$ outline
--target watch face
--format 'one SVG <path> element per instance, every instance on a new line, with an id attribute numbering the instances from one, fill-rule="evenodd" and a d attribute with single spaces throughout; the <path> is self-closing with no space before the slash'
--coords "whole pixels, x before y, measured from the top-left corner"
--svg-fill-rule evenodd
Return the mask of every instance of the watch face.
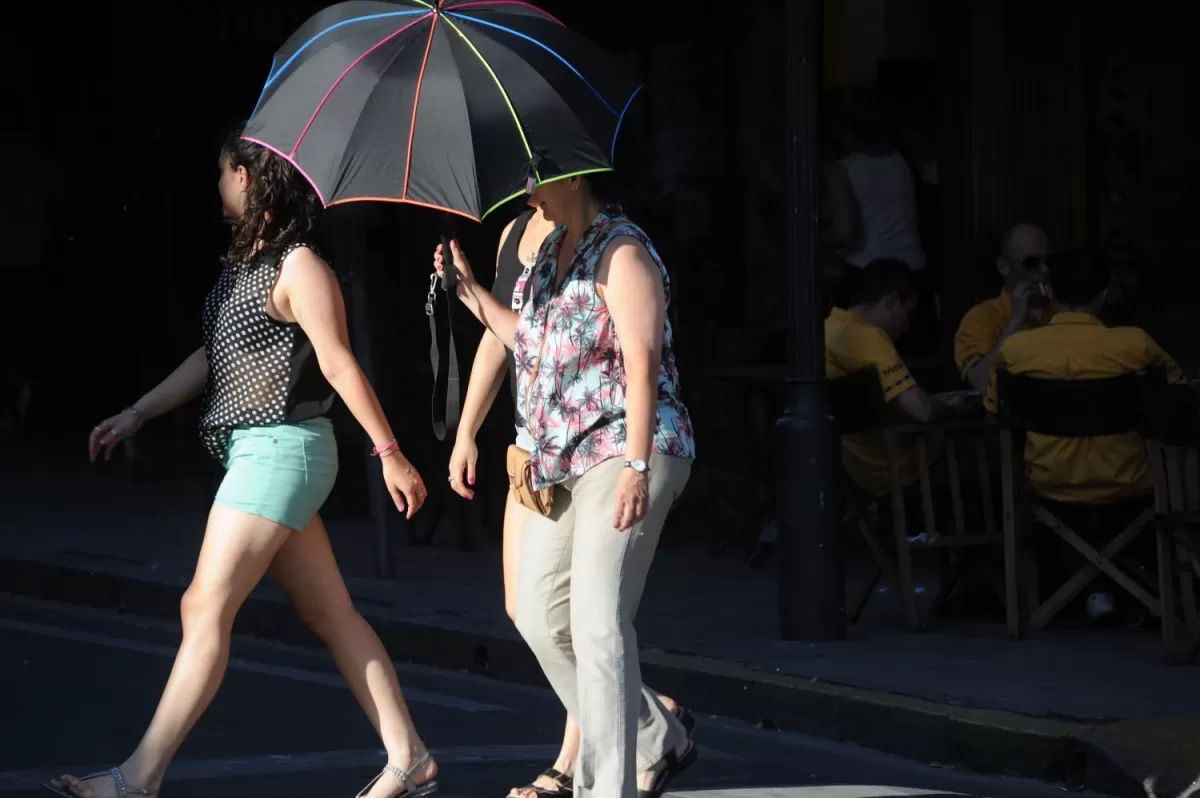
<path id="1" fill-rule="evenodd" d="M 646 462 L 642 460 L 634 460 L 629 462 L 629 466 L 635 471 L 639 473 L 644 473 L 649 470 Z"/>

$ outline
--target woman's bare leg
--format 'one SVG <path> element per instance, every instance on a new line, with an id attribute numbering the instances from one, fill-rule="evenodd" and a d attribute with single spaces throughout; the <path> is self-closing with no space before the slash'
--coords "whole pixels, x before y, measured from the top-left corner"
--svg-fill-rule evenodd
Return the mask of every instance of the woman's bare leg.
<path id="1" fill-rule="evenodd" d="M 171 759 L 215 695 L 227 668 L 231 630 L 235 615 L 266 570 L 278 550 L 295 532 L 274 522 L 236 510 L 214 505 L 210 514 L 194 577 L 181 602 L 183 639 L 166 686 L 152 720 L 135 752 L 120 766 L 129 788 L 158 790 Z M 116 798 L 117 792 L 111 777 L 104 776 L 84 783 L 68 776 L 53 782 L 56 787 L 87 798 Z"/>
<path id="2" fill-rule="evenodd" d="M 427 751 L 415 728 L 401 691 L 393 664 L 378 636 L 354 607 L 339 570 L 325 529 L 319 517 L 315 517 L 303 532 L 288 539 L 279 551 L 271 568 L 271 574 L 290 599 L 298 616 L 329 648 L 340 671 L 379 734 L 388 754 L 389 763 L 407 772 Z M 372 798 L 390 798 L 403 792 L 404 788 L 395 778 L 383 777 L 368 794 Z M 437 775 L 437 765 L 431 758 L 412 775 L 418 786 L 432 780 Z"/>

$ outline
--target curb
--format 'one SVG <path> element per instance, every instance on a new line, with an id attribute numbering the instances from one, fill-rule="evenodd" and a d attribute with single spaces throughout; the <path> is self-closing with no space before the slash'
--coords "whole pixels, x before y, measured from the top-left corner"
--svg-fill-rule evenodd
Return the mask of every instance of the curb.
<path id="1" fill-rule="evenodd" d="M 1024 716 L 1008 712 L 944 705 L 921 699 L 760 671 L 743 665 L 685 654 L 643 649 L 641 659 L 643 677 L 649 685 L 670 685 L 670 692 L 694 710 L 804 734 L 846 742 L 940 766 L 1025 777 L 1132 798 L 1144 798 L 1143 779 L 1166 770 L 1187 770 L 1190 763 L 1151 763 L 1136 750 L 1096 744 L 1099 726 Z M 35 560 L 0 557 L 0 590 L 8 593 L 167 620 L 177 620 L 179 601 L 186 583 L 117 573 L 93 567 L 75 567 Z M 396 619 L 371 611 L 370 601 L 355 599 L 389 651 L 403 652 L 404 661 L 445 669 L 469 671 L 516 683 L 543 687 L 547 685 L 534 657 L 521 641 L 479 632 Z M 314 636 L 295 617 L 284 599 L 255 591 L 236 618 L 235 632 L 302 646 L 316 647 Z"/>

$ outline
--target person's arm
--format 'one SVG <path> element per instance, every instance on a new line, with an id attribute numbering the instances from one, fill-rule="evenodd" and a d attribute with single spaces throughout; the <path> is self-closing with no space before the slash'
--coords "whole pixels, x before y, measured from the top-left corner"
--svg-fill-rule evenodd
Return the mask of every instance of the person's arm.
<path id="1" fill-rule="evenodd" d="M 459 495 L 469 500 L 474 498 L 475 473 L 478 454 L 475 439 L 482 422 L 495 400 L 504 378 L 507 355 L 504 345 L 489 331 L 485 330 L 474 359 L 449 465 L 450 487 Z"/>
<path id="2" fill-rule="evenodd" d="M 608 307 L 621 348 L 626 384 L 626 432 L 625 453 L 627 460 L 649 460 L 657 418 L 657 388 L 666 312 L 662 273 L 642 244 L 632 237 L 614 238 L 604 253 L 597 274 L 597 291 Z"/>
<path id="3" fill-rule="evenodd" d="M 477 457 L 475 438 L 483 421 L 494 402 L 504 379 L 507 356 L 504 344 L 489 330 L 485 330 L 474 358 L 449 466 L 451 488 L 464 498 L 472 499 Z M 500 255 L 513 227 L 513 221 L 503 231 L 498 245 L 497 258 L 497 280 L 499 277 Z"/>
<path id="4" fill-rule="evenodd" d="M 420 507 L 425 497 L 425 490 L 420 478 L 400 450 L 377 397 L 351 350 L 344 303 L 338 279 L 332 269 L 310 249 L 302 247 L 293 251 L 284 261 L 275 295 L 278 310 L 286 316 L 291 316 L 311 341 L 322 373 L 370 438 L 378 452 L 385 472 L 385 481 L 398 509 L 404 511 L 406 499 L 409 518 Z"/>
<path id="5" fill-rule="evenodd" d="M 451 240 L 454 265 L 457 273 L 456 294 L 463 303 L 489 331 L 509 349 L 515 349 L 515 332 L 519 315 L 494 298 L 490 292 L 483 288 L 476 282 L 468 260 L 459 247 L 457 240 Z M 444 267 L 442 245 L 439 244 L 435 251 L 434 263 L 436 271 L 441 274 Z"/>
<path id="6" fill-rule="evenodd" d="M 1012 306 L 1013 312 L 997 340 L 989 346 L 982 339 L 978 331 L 960 328 L 959 335 L 963 338 L 963 342 L 955 342 L 964 351 L 963 358 L 970 358 L 969 350 L 987 350 L 966 370 L 965 377 L 972 389 L 983 392 L 987 390 L 994 360 L 1004 342 L 1024 327 L 1029 313 L 1029 302 L 1032 295 L 1037 292 L 1037 287 L 1029 282 L 1020 286 L 1014 291 Z"/>
<path id="7" fill-rule="evenodd" d="M 641 460 L 649 462 L 657 420 L 657 385 L 666 315 L 665 291 L 661 272 L 642 244 L 635 239 L 623 236 L 612 240 L 604 253 L 596 278 L 598 294 L 608 307 L 621 349 L 626 382 L 625 391 L 626 435 L 624 455 L 627 461 Z M 645 517 L 649 502 L 648 479 L 646 474 L 625 468 L 619 478 L 613 524 L 616 530 L 625 531 Z"/>
<path id="8" fill-rule="evenodd" d="M 158 385 L 119 414 L 104 421 L 92 429 L 89 439 L 89 457 L 93 463 L 103 448 L 106 460 L 110 458 L 113 449 L 118 442 L 136 433 L 146 421 L 165 414 L 181 406 L 199 394 L 206 384 L 208 375 L 208 363 L 204 347 L 200 347 Z"/>
<path id="9" fill-rule="evenodd" d="M 915 422 L 925 424 L 948 420 L 956 415 L 952 406 L 938 397 L 927 393 L 918 384 L 896 349 L 891 339 L 881 329 L 862 332 L 859 339 L 858 348 L 864 365 L 873 366 L 877 371 L 884 400 L 892 403 Z"/>
<path id="10" fill-rule="evenodd" d="M 141 413 L 143 422 L 175 410 L 200 394 L 206 385 L 208 374 L 208 362 L 204 346 L 196 350 L 162 382 L 132 405 Z"/>
<path id="11" fill-rule="evenodd" d="M 941 422 L 955 418 L 957 414 L 949 403 L 943 401 L 938 397 L 927 393 L 915 384 L 893 400 L 902 411 L 919 423 L 925 424 Z"/>
<path id="12" fill-rule="evenodd" d="M 1188 382 L 1186 376 L 1175 360 L 1159 346 L 1153 338 L 1146 334 L 1148 354 L 1146 361 L 1163 369 L 1165 379 L 1172 384 L 1179 384 Z"/>
<path id="13" fill-rule="evenodd" d="M 504 343 L 491 330 L 486 330 L 480 341 L 472 366 L 456 438 L 473 440 L 499 392 L 504 377 L 507 355 Z M 509 222 L 502 232 L 497 246 L 496 275 L 498 280 L 500 269 L 500 255 L 515 224 L 515 220 Z"/>
<path id="14" fill-rule="evenodd" d="M 1020 330 L 1020 326 L 1016 326 L 1010 321 L 995 344 L 966 371 L 966 379 L 971 388 L 978 391 L 986 391 L 993 369 L 994 362 L 1003 344 L 1007 339 Z"/>
<path id="15" fill-rule="evenodd" d="M 507 352 L 505 346 L 489 331 L 484 331 L 473 362 L 457 434 L 458 438 L 474 439 L 482 423 L 500 390 L 506 371 Z"/>

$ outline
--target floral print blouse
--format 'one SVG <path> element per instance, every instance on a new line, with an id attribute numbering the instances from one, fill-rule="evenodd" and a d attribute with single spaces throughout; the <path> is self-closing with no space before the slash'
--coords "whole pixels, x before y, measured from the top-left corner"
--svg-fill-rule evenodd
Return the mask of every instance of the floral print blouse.
<path id="1" fill-rule="evenodd" d="M 629 236 L 641 242 L 661 271 L 668 307 L 671 299 L 668 274 L 647 235 L 613 206 L 603 210 L 579 239 L 573 260 L 557 291 L 554 285 L 565 228 L 556 228 L 544 242 L 531 278 L 530 298 L 522 310 L 515 333 L 515 356 L 518 378 L 517 398 L 536 446 L 531 455 L 531 482 L 534 489 L 560 484 L 585 473 L 598 464 L 625 454 L 626 424 L 625 416 L 626 378 L 621 347 L 607 306 L 596 291 L 596 276 L 605 250 L 616 237 Z M 666 321 L 658 380 L 658 417 L 651 451 L 673 457 L 694 458 L 695 446 L 691 419 L 679 396 L 679 383 L 670 321 Z"/>

